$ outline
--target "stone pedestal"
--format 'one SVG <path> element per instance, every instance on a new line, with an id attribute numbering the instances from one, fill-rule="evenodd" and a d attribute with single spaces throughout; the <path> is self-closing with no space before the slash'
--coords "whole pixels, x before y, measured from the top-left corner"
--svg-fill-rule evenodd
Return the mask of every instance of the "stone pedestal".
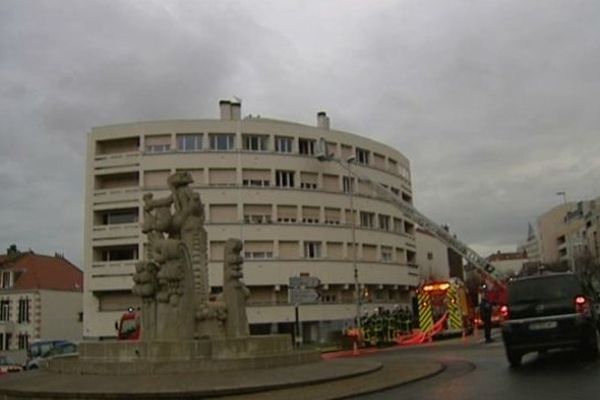
<path id="1" fill-rule="evenodd" d="M 79 345 L 79 358 L 52 359 L 48 364 L 48 368 L 55 372 L 85 374 L 112 375 L 136 375 L 158 373 L 170 374 L 175 373 L 220 371 L 263 368 L 271 368 L 320 361 L 319 352 L 308 350 L 301 351 L 293 349 L 289 335 L 266 335 L 229 339 L 213 339 L 173 342 L 84 342 Z"/>

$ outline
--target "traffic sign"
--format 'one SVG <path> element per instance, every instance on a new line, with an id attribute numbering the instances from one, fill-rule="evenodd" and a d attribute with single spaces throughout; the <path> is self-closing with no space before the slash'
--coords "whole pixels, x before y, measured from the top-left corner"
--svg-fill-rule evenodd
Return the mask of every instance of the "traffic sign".
<path id="1" fill-rule="evenodd" d="M 316 288 L 320 286 L 320 282 L 319 278 L 310 276 L 295 276 L 289 278 L 289 288 Z"/>
<path id="2" fill-rule="evenodd" d="M 318 302 L 320 296 L 318 292 L 313 288 L 302 289 L 300 288 L 293 288 L 291 286 L 288 292 L 289 294 L 289 300 L 290 304 L 313 304 Z"/>

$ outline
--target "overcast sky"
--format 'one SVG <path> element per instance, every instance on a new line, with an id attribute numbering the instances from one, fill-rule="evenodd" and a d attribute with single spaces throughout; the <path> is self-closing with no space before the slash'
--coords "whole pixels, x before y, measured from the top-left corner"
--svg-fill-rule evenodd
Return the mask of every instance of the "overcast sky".
<path id="1" fill-rule="evenodd" d="M 446 224 L 463 240 L 485 256 L 496 249 L 511 250 L 526 237 L 528 221 L 563 201 L 555 192 L 565 191 L 569 200 L 589 199 L 600 195 L 600 142 L 598 132 L 600 120 L 600 1 L 482 1 L 422 0 L 400 1 L 166 1 L 53 1 L 1 0 L 0 5 L 0 219 L 0 254 L 10 243 L 42 253 L 64 252 L 67 258 L 82 266 L 84 172 L 86 133 L 94 126 L 139 120 L 218 118 L 218 99 L 237 96 L 243 99 L 243 112 L 315 125 L 316 111 L 326 110 L 333 128 L 358 133 L 397 148 L 411 160 L 415 206 L 435 221 Z"/>

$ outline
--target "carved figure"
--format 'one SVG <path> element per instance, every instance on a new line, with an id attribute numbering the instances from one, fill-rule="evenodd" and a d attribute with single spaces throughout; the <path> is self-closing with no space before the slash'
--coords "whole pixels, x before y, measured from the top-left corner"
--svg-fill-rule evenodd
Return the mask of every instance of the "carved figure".
<path id="1" fill-rule="evenodd" d="M 144 215 L 142 230 L 148 237 L 148 246 L 144 261 L 137 263 L 132 292 L 142 298 L 142 340 L 190 340 L 196 337 L 213 337 L 225 334 L 229 337 L 239 337 L 249 335 L 245 304 L 249 293 L 242 280 L 241 242 L 236 239 L 228 239 L 225 250 L 223 293 L 216 301 L 210 301 L 210 288 L 208 278 L 207 247 L 207 234 L 204 228 L 204 208 L 199 195 L 188 186 L 194 182 L 189 172 L 181 171 L 169 176 L 167 183 L 171 191 L 169 196 L 155 200 L 151 192 L 143 195 Z"/>
<path id="2" fill-rule="evenodd" d="M 249 335 L 249 330 L 246 311 L 246 301 L 249 296 L 249 291 L 242 280 L 243 276 L 242 268 L 243 260 L 240 254 L 243 246 L 241 241 L 237 239 L 230 239 L 225 243 L 224 258 L 224 269 L 223 274 L 224 278 L 223 287 L 223 293 L 227 310 L 226 331 L 227 337 L 241 337 Z"/>

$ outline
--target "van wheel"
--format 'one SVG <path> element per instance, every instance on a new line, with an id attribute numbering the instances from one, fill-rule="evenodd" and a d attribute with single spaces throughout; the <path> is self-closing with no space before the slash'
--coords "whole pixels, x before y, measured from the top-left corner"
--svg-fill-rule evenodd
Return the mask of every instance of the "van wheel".
<path id="1" fill-rule="evenodd" d="M 506 355 L 509 363 L 511 367 L 517 367 L 521 365 L 522 358 L 523 354 L 519 352 L 513 350 L 508 347 L 506 347 Z"/>

